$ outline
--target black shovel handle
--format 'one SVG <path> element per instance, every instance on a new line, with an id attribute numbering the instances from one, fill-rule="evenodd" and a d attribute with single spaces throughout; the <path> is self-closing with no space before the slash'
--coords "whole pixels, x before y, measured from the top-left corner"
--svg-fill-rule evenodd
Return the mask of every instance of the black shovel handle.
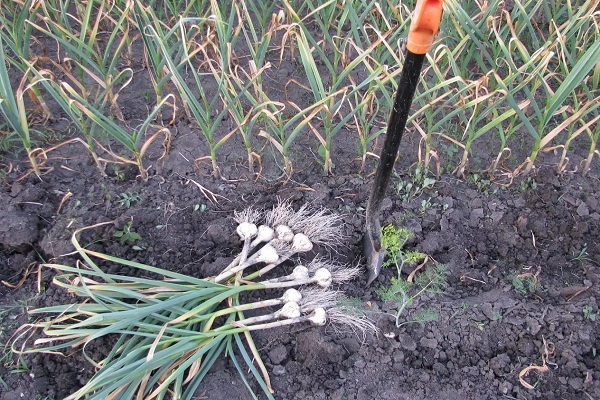
<path id="1" fill-rule="evenodd" d="M 385 195 L 408 117 L 414 95 L 426 54 L 432 44 L 441 20 L 443 8 L 443 0 L 417 0 L 407 40 L 406 56 L 395 100 L 388 124 L 387 131 L 366 212 L 366 234 L 363 243 L 363 249 L 368 261 L 367 267 L 369 274 L 367 284 L 371 283 L 378 275 L 385 255 L 385 249 L 382 249 L 381 238 L 381 229 L 379 215 L 382 201 Z"/>
<path id="2" fill-rule="evenodd" d="M 373 245 L 376 251 L 380 250 L 380 234 L 379 213 L 382 201 L 386 192 L 406 124 L 414 95 L 426 54 L 415 54 L 407 50 L 404 64 L 395 100 L 387 128 L 385 139 L 380 157 L 380 161 L 376 173 L 366 212 L 367 221 L 367 229 L 371 230 L 370 234 L 373 239 Z"/>

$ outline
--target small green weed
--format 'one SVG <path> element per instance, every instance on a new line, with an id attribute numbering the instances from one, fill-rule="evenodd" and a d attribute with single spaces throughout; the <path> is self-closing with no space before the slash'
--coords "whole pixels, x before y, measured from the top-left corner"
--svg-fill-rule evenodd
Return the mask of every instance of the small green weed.
<path id="1" fill-rule="evenodd" d="M 433 322 L 439 320 L 439 315 L 437 311 L 431 308 L 427 308 L 415 311 L 409 316 L 410 318 L 396 326 L 399 327 L 412 323 L 419 323 L 423 324 L 427 322 Z"/>
<path id="2" fill-rule="evenodd" d="M 208 206 L 205 204 L 195 204 L 193 208 L 194 213 L 195 212 L 199 212 L 202 213 L 207 211 L 208 210 Z"/>
<path id="3" fill-rule="evenodd" d="M 9 338 L 22 321 L 21 316 L 28 315 L 29 303 L 32 299 L 19 299 L 10 304 L 0 305 L 0 338 Z M 0 355 L 0 363 L 5 367 L 7 372 L 11 374 L 29 372 L 29 368 L 23 356 L 19 355 L 12 351 L 10 343 L 0 343 L 0 348 L 5 349 Z M 8 386 L 0 375 L 0 384 L 4 389 L 9 390 Z"/>
<path id="4" fill-rule="evenodd" d="M 477 190 L 487 195 L 491 193 L 495 194 L 499 190 L 495 187 L 492 191 L 492 183 L 490 179 L 485 179 L 482 174 L 477 173 L 473 173 L 468 179 L 470 183 L 474 184 L 477 188 Z"/>
<path id="5" fill-rule="evenodd" d="M 492 317 L 492 321 L 501 321 L 502 319 L 502 313 L 499 311 L 494 311 Z"/>
<path id="6" fill-rule="evenodd" d="M 424 199 L 421 201 L 421 205 L 419 210 L 419 214 L 421 215 L 425 214 L 426 211 L 432 207 L 431 198 L 427 198 L 429 199 Z"/>
<path id="7" fill-rule="evenodd" d="M 447 267 L 439 263 L 435 262 L 414 276 L 414 283 L 403 279 L 400 277 L 391 279 L 389 286 L 379 288 L 376 292 L 380 296 L 383 301 L 387 301 L 394 302 L 397 307 L 397 311 L 395 315 L 396 321 L 396 326 L 399 327 L 407 323 L 416 322 L 424 322 L 437 320 L 437 314 L 434 310 L 428 309 L 413 313 L 411 320 L 400 323 L 399 319 L 405 308 L 413 303 L 414 299 L 426 292 L 437 294 L 443 293 L 447 284 Z"/>
<path id="8" fill-rule="evenodd" d="M 396 186 L 396 193 L 404 202 L 408 202 L 417 197 L 420 196 L 425 189 L 435 184 L 436 180 L 428 176 L 428 171 L 419 167 L 417 167 L 411 181 L 407 181 L 401 180 Z"/>
<path id="9" fill-rule="evenodd" d="M 113 171 L 116 178 L 120 181 L 124 181 L 126 178 L 126 176 L 124 170 L 118 165 L 114 165 L 113 167 Z"/>
<path id="10" fill-rule="evenodd" d="M 126 208 L 130 208 L 133 203 L 139 202 L 141 199 L 140 194 L 127 192 L 125 193 L 121 193 L 120 195 L 121 199 L 117 201 L 121 206 L 125 206 Z"/>
<path id="11" fill-rule="evenodd" d="M 139 233 L 135 232 L 132 228 L 132 221 L 130 221 L 125 224 L 121 230 L 117 230 L 113 235 L 114 237 L 119 238 L 121 243 L 133 244 L 137 241 L 142 239 L 142 237 Z"/>
<path id="12" fill-rule="evenodd" d="M 483 332 L 485 329 L 486 324 L 485 323 L 484 321 L 475 321 L 475 320 L 473 321 L 475 325 L 478 329 L 479 330 Z"/>
<path id="13" fill-rule="evenodd" d="M 537 188 L 537 184 L 535 180 L 531 177 L 527 177 L 526 179 L 521 180 L 519 186 L 520 192 L 525 192 L 530 190 L 534 190 Z"/>
<path id="14" fill-rule="evenodd" d="M 532 294 L 539 290 L 541 288 L 536 274 L 531 273 L 527 273 L 519 274 L 514 273 L 508 276 L 512 284 L 514 289 L 518 292 L 525 295 Z"/>
<path id="15" fill-rule="evenodd" d="M 596 313 L 593 312 L 593 310 L 592 306 L 588 305 L 586 305 L 582 310 L 583 315 L 586 320 L 592 321 L 592 322 L 596 320 Z"/>
<path id="16" fill-rule="evenodd" d="M 587 247 L 587 243 L 585 243 L 577 254 L 574 254 L 574 257 L 570 260 L 571 262 L 576 261 L 581 263 L 586 262 L 588 262 L 594 264 L 598 266 L 600 264 L 591 258 L 588 252 Z"/>
<path id="17" fill-rule="evenodd" d="M 382 266 L 387 267 L 394 265 L 397 268 L 399 277 L 404 265 L 411 266 L 424 259 L 426 255 L 417 251 L 404 251 L 403 249 L 407 241 L 411 238 L 412 234 L 409 230 L 401 227 L 397 228 L 390 224 L 382 228 L 382 245 L 386 250 L 385 259 Z"/>

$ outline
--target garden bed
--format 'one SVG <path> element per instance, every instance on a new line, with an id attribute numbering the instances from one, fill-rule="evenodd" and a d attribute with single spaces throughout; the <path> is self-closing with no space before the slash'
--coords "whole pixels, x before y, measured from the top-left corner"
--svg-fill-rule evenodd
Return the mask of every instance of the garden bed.
<path id="1" fill-rule="evenodd" d="M 358 297 L 380 329 L 380 335 L 363 339 L 351 333 L 340 334 L 329 328 L 282 328 L 256 335 L 257 344 L 266 361 L 277 399 L 323 398 L 436 399 L 556 398 L 579 399 L 600 394 L 597 323 L 599 266 L 597 233 L 600 225 L 598 180 L 573 174 L 558 176 L 549 167 L 539 170 L 534 188 L 516 185 L 493 192 L 494 186 L 478 186 L 446 175 L 407 204 L 392 193 L 384 205 L 383 223 L 409 228 L 415 235 L 407 247 L 416 248 L 448 266 L 448 287 L 441 296 L 421 298 L 409 308 L 407 315 L 421 307 L 433 307 L 439 314 L 439 321 L 394 327 L 392 305 L 383 303 L 374 290 L 388 284 L 395 271 L 388 269 L 369 287 L 365 287 L 366 275 L 343 288 L 351 295 Z M 191 164 L 182 162 L 177 139 L 161 174 L 153 175 L 146 184 L 113 177 L 100 178 L 86 156 L 53 161 L 54 171 L 40 178 L 32 176 L 23 181 L 7 180 L 2 193 L 2 203 L 8 205 L 2 215 L 3 280 L 16 285 L 28 264 L 41 259 L 72 263 L 72 256 L 60 256 L 73 250 L 69 239 L 75 228 L 112 220 L 116 223 L 87 233 L 81 241 L 93 242 L 105 253 L 199 277 L 212 276 L 240 251 L 232 213 L 249 205 L 269 209 L 279 198 L 291 200 L 295 208 L 307 203 L 344 214 L 344 229 L 350 236 L 347 247 L 336 249 L 339 260 L 358 263 L 370 180 L 340 171 L 335 177 L 322 177 L 317 173 L 298 173 L 293 182 L 258 180 L 225 181 L 196 175 Z M 94 371 L 75 349 L 70 356 L 48 355 L 25 356 L 21 361 L 9 354 L 4 357 L 2 399 L 31 398 L 63 398 L 88 380 Z M 27 322 L 26 309 L 71 302 L 73 297 L 51 284 L 52 270 L 33 268 L 20 288 L 2 287 L 3 338 L 6 344 L 19 324 Z M 218 362 L 200 390 L 209 399 L 250 398 L 231 364 Z M 552 349 L 546 374 L 530 373 L 527 379 L 536 389 L 526 390 L 519 382 L 519 372 L 531 365 L 541 365 L 545 344 Z M 129 221 L 142 239 L 136 242 L 137 250 L 112 236 Z M 532 291 L 515 285 L 514 276 L 530 272 L 536 275 L 538 284 Z M 101 340 L 86 351 L 92 357 L 107 353 L 110 341 Z M 204 196 L 192 180 L 218 195 L 216 204 Z M 120 202 L 122 192 L 140 195 L 129 207 Z M 112 273 L 135 273 L 130 270 L 108 270 Z M 63 202 L 66 193 L 73 195 Z"/>
<path id="2" fill-rule="evenodd" d="M 365 266 L 361 252 L 367 202 L 402 59 L 398 48 L 407 26 L 409 7 L 388 2 L 344 8 L 335 2 L 247 2 L 237 8 L 211 3 L 165 2 L 164 7 L 144 7 L 141 2 L 115 2 L 114 9 L 101 2 L 77 2 L 67 5 L 44 1 L 29 9 L 20 3 L 2 7 L 6 97 L 14 94 L 15 107 L 1 116 L 0 259 L 0 344 L 4 345 L 0 370 L 1 399 L 63 399 L 85 385 L 97 371 L 77 347 L 62 354 L 20 354 L 19 334 L 40 316 L 27 313 L 38 308 L 75 302 L 76 298 L 52 282 L 56 272 L 43 264 L 58 263 L 72 266 L 81 260 L 70 240 L 77 229 L 109 222 L 80 234 L 80 244 L 100 253 L 198 278 L 216 276 L 242 249 L 233 215 L 249 207 L 265 211 L 285 200 L 296 210 L 305 205 L 342 215 L 345 244 L 331 249 L 318 246 L 300 261 L 319 253 L 350 265 Z M 386 268 L 369 287 L 366 274 L 337 288 L 352 296 L 378 328 L 378 335 L 303 325 L 254 332 L 254 339 L 265 364 L 276 399 L 600 399 L 599 313 L 600 257 L 600 172 L 597 161 L 598 106 L 597 21 L 592 18 L 593 1 L 582 1 L 579 5 L 539 7 L 535 1 L 523 1 L 523 8 L 495 1 L 483 10 L 475 1 L 464 5 L 448 0 L 441 32 L 429 56 L 383 208 L 381 223 L 412 232 L 404 250 L 420 252 L 448 271 L 442 293 L 417 296 L 395 322 L 397 305 L 382 300 L 381 293 L 397 276 L 396 267 Z M 221 357 L 205 377 L 194 399 L 252 399 L 230 358 Z M 117 338 L 109 335 L 87 344 L 86 355 L 98 361 L 109 353 Z M 103 261 L 107 273 L 148 278 L 143 271 Z M 35 23 L 32 43 L 17 40 L 27 17 Z M 87 5 L 91 14 L 82 43 L 78 38 Z M 426 323 L 411 321 L 424 309 L 436 316 Z M 259 398 L 266 398 L 248 370 L 248 380 Z M 474 23 L 467 32 L 459 29 L 465 16 Z M 415 264 L 405 267 L 399 279 L 407 279 Z M 289 274 L 295 264 L 286 261 L 281 268 Z M 90 57 L 75 58 L 78 49 Z M 550 16 L 559 27 L 550 29 Z"/>

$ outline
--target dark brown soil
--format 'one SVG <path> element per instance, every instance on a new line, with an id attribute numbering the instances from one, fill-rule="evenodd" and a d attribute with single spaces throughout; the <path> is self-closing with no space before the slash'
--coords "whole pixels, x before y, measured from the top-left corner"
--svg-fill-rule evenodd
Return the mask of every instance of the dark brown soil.
<path id="1" fill-rule="evenodd" d="M 542 167 L 535 177 L 535 188 L 516 183 L 509 189 L 470 184 L 446 174 L 431 188 L 409 202 L 402 202 L 392 189 L 384 205 L 383 222 L 406 227 L 415 233 L 408 247 L 418 248 L 449 267 L 449 286 L 442 296 L 420 298 L 407 313 L 426 305 L 439 311 L 439 321 L 396 328 L 390 315 L 394 307 L 381 302 L 375 290 L 388 282 L 395 272 L 386 269 L 371 287 L 365 288 L 366 276 L 346 286 L 344 290 L 363 301 L 382 333 L 363 341 L 350 333 L 341 335 L 328 328 L 299 327 L 265 332 L 255 335 L 279 399 L 591 399 L 600 397 L 600 368 L 598 322 L 589 317 L 598 312 L 600 195 L 598 179 L 572 174 L 557 176 L 550 167 Z M 197 148 L 198 137 L 184 134 L 176 137 L 170 155 L 145 184 L 135 180 L 135 171 L 127 171 L 125 181 L 113 176 L 101 177 L 86 155 L 77 155 L 77 148 L 63 148 L 49 164 L 55 169 L 47 175 L 16 181 L 27 165 L 16 163 L 17 171 L 6 177 L 0 196 L 4 207 L 0 215 L 1 279 L 16 284 L 31 263 L 42 260 L 72 263 L 70 237 L 75 228 L 114 219 L 115 223 L 82 236 L 83 242 L 95 242 L 103 252 L 196 276 L 208 276 L 224 265 L 239 249 L 231 213 L 247 206 L 270 207 L 280 198 L 291 199 L 296 207 L 308 202 L 345 215 L 345 228 L 351 239 L 347 248 L 338 248 L 340 260 L 353 262 L 359 258 L 370 179 L 358 176 L 355 161 L 338 162 L 335 177 L 323 177 L 318 164 L 310 160 L 287 183 L 271 179 L 267 173 L 255 180 L 248 179 L 233 153 L 223 164 L 228 181 L 198 175 L 183 151 Z M 77 352 L 66 358 L 55 355 L 26 356 L 21 362 L 7 352 L 0 367 L 2 399 L 64 398 L 91 377 L 91 366 Z M 27 321 L 24 309 L 68 302 L 70 297 L 51 283 L 52 272 L 42 269 L 41 274 L 31 273 L 21 288 L 0 287 L 0 301 L 3 306 L 2 339 L 7 344 L 18 325 Z M 209 399 L 240 399 L 251 398 L 234 368 L 224 360 L 217 363 L 199 392 Z M 536 388 L 529 391 L 519 383 L 519 372 L 531 364 L 541 365 L 544 344 L 555 349 L 545 374 L 526 377 Z M 533 293 L 520 293 L 514 288 L 508 275 L 539 271 L 540 288 Z M 129 221 L 142 238 L 137 251 L 113 238 L 114 231 Z M 120 193 L 137 193 L 141 199 L 128 208 L 118 203 Z M 208 200 L 193 181 L 218 195 L 218 205 Z M 105 353 L 108 343 L 99 342 L 94 351 Z M 584 316 L 583 307 L 591 307 L 591 314 Z M 430 199 L 430 207 L 421 207 L 424 199 Z M 59 207 L 67 192 L 73 195 Z M 37 291 L 37 278 L 41 278 L 41 292 Z"/>
<path id="2" fill-rule="evenodd" d="M 380 399 L 407 400 L 566 399 L 600 399 L 600 341 L 598 301 L 600 282 L 600 186 L 597 164 L 586 179 L 577 172 L 554 173 L 552 155 L 540 155 L 537 173 L 506 188 L 492 184 L 482 172 L 462 180 L 446 173 L 418 196 L 403 200 L 393 189 L 401 180 L 412 181 L 419 137 L 413 132 L 404 139 L 397 171 L 383 206 L 382 223 L 406 227 L 415 234 L 407 246 L 422 251 L 448 267 L 448 286 L 443 296 L 424 296 L 412 305 L 406 314 L 427 306 L 438 310 L 439 321 L 394 327 L 393 305 L 384 303 L 375 292 L 396 273 L 388 268 L 370 287 L 366 287 L 366 275 L 342 288 L 362 300 L 381 333 L 363 340 L 350 332 L 342 334 L 329 327 L 319 329 L 306 326 L 260 332 L 254 336 L 271 376 L 276 399 Z M 313 136 L 300 136 L 291 151 L 295 170 L 290 180 L 283 180 L 279 154 L 266 143 L 253 143 L 262 153 L 262 171 L 258 177 L 248 175 L 245 156 L 240 139 L 234 136 L 219 152 L 219 163 L 226 181 L 208 175 L 210 169 L 196 170 L 194 160 L 209 153 L 195 124 L 181 120 L 172 128 L 173 142 L 168 157 L 158 162 L 159 148 L 145 160 L 151 175 L 146 183 L 136 178 L 136 168 L 107 169 L 108 176 L 101 175 L 81 146 L 69 145 L 49 154 L 51 173 L 19 179 L 29 170 L 24 159 L 11 160 L 12 172 L 3 175 L 0 191 L 0 280 L 0 344 L 9 346 L 17 328 L 28 321 L 27 309 L 70 302 L 72 297 L 52 284 L 52 271 L 36 267 L 41 262 L 75 263 L 70 237 L 77 228 L 111 220 L 115 223 L 81 235 L 84 243 L 95 242 L 97 251 L 199 277 L 208 276 L 223 268 L 240 249 L 231 215 L 247 206 L 269 208 L 280 199 L 289 199 L 296 208 L 308 202 L 344 215 L 348 246 L 337 250 L 336 257 L 345 262 L 359 261 L 366 208 L 374 166 L 371 162 L 361 174 L 355 150 L 356 134 L 342 130 L 334 140 L 333 159 L 335 176 L 323 176 Z M 66 358 L 58 355 L 16 356 L 5 346 L 0 367 L 0 398 L 4 400 L 29 399 L 62 399 L 82 386 L 93 374 L 92 366 L 76 351 Z M 223 359 L 217 362 L 199 390 L 197 398 L 220 400 L 251 398 L 234 366 Z M 120 96 L 124 117 L 132 127 L 147 115 L 147 104 L 140 94 L 149 87 L 146 75 L 136 74 L 129 90 Z M 264 79 L 272 90 L 281 90 L 299 67 L 293 60 L 285 60 Z M 526 376 L 535 389 L 526 389 L 519 381 L 519 372 L 531 365 L 541 365 L 544 349 L 553 349 L 546 373 Z M 511 275 L 538 272 L 539 289 L 523 294 L 512 285 Z M 112 236 L 129 221 L 142 238 L 136 250 Z M 107 353 L 109 342 L 100 341 L 87 351 L 90 356 Z M 476 152 L 487 167 L 496 150 L 483 147 Z M 128 208 L 119 202 L 122 193 L 140 195 Z M 48 121 L 52 131 L 67 132 L 62 119 Z M 298 101 L 308 93 L 298 88 L 288 94 Z M 231 130 L 233 121 L 225 121 L 219 137 Z M 200 186 L 217 195 L 214 202 L 200 190 Z M 131 275 L 136 272 L 124 268 L 114 272 Z"/>

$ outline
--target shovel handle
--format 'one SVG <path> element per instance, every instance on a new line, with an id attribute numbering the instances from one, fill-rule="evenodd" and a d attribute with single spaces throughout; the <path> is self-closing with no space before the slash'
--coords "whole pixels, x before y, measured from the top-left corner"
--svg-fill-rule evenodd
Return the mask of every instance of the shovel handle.
<path id="1" fill-rule="evenodd" d="M 412 21 L 409 31 L 407 42 L 407 49 L 414 54 L 425 54 L 429 50 L 438 31 L 442 15 L 443 0 L 418 0 L 413 14 Z"/>
<path id="2" fill-rule="evenodd" d="M 382 150 L 372 189 L 366 211 L 366 232 L 364 244 L 364 253 L 367 257 L 369 274 L 368 283 L 372 282 L 379 273 L 385 252 L 381 242 L 381 229 L 379 215 L 382 201 L 385 195 L 408 117 L 412 101 L 418 82 L 425 56 L 432 44 L 439 27 L 442 14 L 443 0 L 418 0 L 408 35 L 406 56 L 392 111 L 390 117 Z"/>

